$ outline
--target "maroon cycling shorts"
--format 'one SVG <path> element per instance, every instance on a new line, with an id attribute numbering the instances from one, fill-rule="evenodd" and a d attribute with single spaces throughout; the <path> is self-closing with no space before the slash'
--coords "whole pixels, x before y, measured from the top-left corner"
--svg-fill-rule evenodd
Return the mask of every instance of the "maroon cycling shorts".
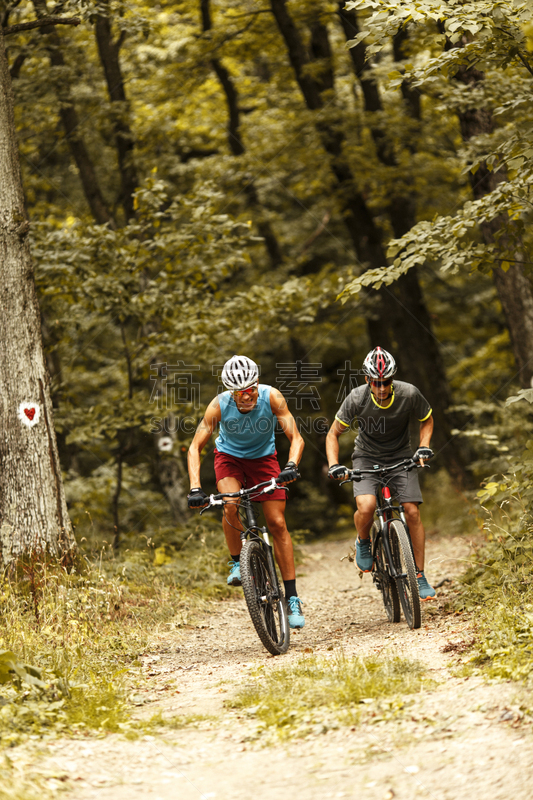
<path id="1" fill-rule="evenodd" d="M 278 476 L 281 470 L 275 453 L 255 459 L 240 458 L 214 449 L 214 465 L 217 484 L 223 479 L 229 477 L 236 478 L 245 489 L 262 482 Z M 282 487 L 266 494 L 262 494 L 252 499 L 261 502 L 269 500 L 286 500 L 287 493 Z"/>

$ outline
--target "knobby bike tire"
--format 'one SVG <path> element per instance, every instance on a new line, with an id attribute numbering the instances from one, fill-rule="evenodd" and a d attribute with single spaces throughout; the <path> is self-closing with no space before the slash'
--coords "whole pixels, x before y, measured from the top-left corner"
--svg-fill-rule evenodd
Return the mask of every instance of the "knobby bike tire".
<path id="1" fill-rule="evenodd" d="M 370 534 L 371 540 L 374 544 L 373 552 L 374 554 L 374 571 L 373 578 L 381 593 L 387 616 L 390 622 L 396 623 L 400 622 L 401 616 L 400 601 L 395 581 L 391 578 L 379 525 L 377 521 L 374 521 Z"/>
<path id="2" fill-rule="evenodd" d="M 240 558 L 241 582 L 251 619 L 262 643 L 271 654 L 276 655 L 285 653 L 289 647 L 290 639 L 290 631 L 286 604 L 283 596 L 276 600 L 273 596 L 275 584 L 270 572 L 268 559 L 261 541 L 247 540 L 243 546 Z"/>
<path id="3" fill-rule="evenodd" d="M 396 579 L 398 594 L 407 624 L 412 630 L 421 627 L 421 610 L 416 571 L 410 540 L 406 527 L 400 520 L 393 520 L 389 527 L 389 538 L 394 565 L 397 571 L 405 576 Z"/>

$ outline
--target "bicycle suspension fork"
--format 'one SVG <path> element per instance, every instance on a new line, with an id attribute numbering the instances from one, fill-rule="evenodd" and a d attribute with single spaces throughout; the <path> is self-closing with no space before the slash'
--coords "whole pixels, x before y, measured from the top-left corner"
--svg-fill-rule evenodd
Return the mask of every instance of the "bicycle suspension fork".
<path id="1" fill-rule="evenodd" d="M 241 534 L 241 540 L 244 542 L 247 538 L 247 531 L 251 530 L 255 532 L 260 541 L 259 533 L 261 533 L 262 539 L 262 545 L 266 553 L 269 569 L 273 584 L 274 594 L 276 598 L 280 598 L 280 588 L 274 561 L 273 550 L 270 541 L 270 537 L 266 526 L 258 527 L 253 510 L 250 503 L 245 503 L 244 506 L 246 514 L 248 527 L 246 531 L 244 529 Z"/>

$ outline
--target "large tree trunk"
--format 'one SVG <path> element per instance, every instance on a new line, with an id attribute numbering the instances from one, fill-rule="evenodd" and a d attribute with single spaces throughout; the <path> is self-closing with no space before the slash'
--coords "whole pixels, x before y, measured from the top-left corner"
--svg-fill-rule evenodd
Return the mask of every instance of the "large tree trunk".
<path id="1" fill-rule="evenodd" d="M 49 388 L 49 378 L 44 359 L 41 335 L 40 318 L 27 235 L 29 227 L 25 211 L 14 123 L 12 90 L 3 37 L 0 30 L 0 268 L 1 272 L 0 287 L 1 310 L 0 317 L 0 340 L 3 344 L 0 362 L 0 526 L 0 559 L 4 567 L 29 551 L 47 552 L 55 556 L 72 557 L 75 544 L 66 505 L 58 456 Z"/>
<path id="2" fill-rule="evenodd" d="M 533 373 L 533 362 L 531 358 L 533 351 L 533 292 L 530 280 L 524 273 L 520 260 L 521 254 L 517 251 L 513 265 L 505 272 L 499 267 L 493 268 L 493 279 L 502 307 L 509 332 L 521 388 L 531 388 Z M 492 113 L 488 109 L 468 108 L 458 113 L 463 140 L 467 141 L 473 137 L 493 132 Z M 475 174 L 469 173 L 473 196 L 478 199 L 495 190 L 499 182 L 505 178 L 501 171 L 496 173 L 485 164 L 481 164 Z M 494 242 L 495 235 L 506 228 L 510 222 L 501 215 L 491 221 L 480 226 L 485 242 L 489 244 Z M 456 80 L 473 87 L 484 79 L 484 74 L 475 68 L 461 67 L 456 76 Z M 505 245 L 505 237 L 501 240 Z"/>

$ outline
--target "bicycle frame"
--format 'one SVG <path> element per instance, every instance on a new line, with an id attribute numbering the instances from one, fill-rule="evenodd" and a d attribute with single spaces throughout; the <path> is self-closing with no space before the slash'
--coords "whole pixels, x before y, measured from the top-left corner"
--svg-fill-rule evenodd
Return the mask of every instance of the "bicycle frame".
<path id="1" fill-rule="evenodd" d="M 405 573 L 400 573 L 396 570 L 390 547 L 389 536 L 389 529 L 391 522 L 395 520 L 394 512 L 398 512 L 399 517 L 408 532 L 404 508 L 402 504 L 393 505 L 390 488 L 386 485 L 380 485 L 376 491 L 376 509 L 375 513 L 378 519 L 380 530 L 380 536 L 382 540 L 388 564 L 391 577 L 395 579 L 406 577 Z M 374 544 L 374 552 L 379 543 L 379 536 Z"/>
<path id="2" fill-rule="evenodd" d="M 250 535 L 261 543 L 265 550 L 267 557 L 269 568 L 274 579 L 274 599 L 280 599 L 281 595 L 273 554 L 273 549 L 270 543 L 270 537 L 266 526 L 258 526 L 253 507 L 251 496 L 259 494 L 267 494 L 278 488 L 275 477 L 248 489 L 242 489 L 237 492 L 225 493 L 209 496 L 209 507 L 202 509 L 201 513 L 205 512 L 210 506 L 223 505 L 231 498 L 240 498 L 240 504 L 245 512 L 247 523 L 247 528 L 241 531 L 241 542 L 244 543 Z M 258 492 L 259 488 L 263 491 Z"/>

